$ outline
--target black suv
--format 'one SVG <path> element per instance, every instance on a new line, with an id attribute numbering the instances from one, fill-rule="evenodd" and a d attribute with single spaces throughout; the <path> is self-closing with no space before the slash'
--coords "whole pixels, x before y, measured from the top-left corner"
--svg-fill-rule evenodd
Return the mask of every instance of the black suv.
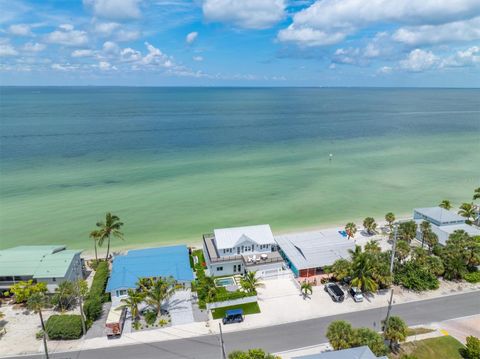
<path id="1" fill-rule="evenodd" d="M 343 302 L 344 298 L 344 293 L 342 289 L 335 283 L 329 282 L 331 283 L 326 283 L 324 287 L 325 291 L 329 294 L 333 301 L 338 302 Z"/>

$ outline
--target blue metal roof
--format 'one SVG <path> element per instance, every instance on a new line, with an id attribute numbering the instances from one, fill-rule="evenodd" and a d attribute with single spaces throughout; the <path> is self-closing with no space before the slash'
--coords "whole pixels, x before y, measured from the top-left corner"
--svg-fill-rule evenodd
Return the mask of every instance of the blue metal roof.
<path id="1" fill-rule="evenodd" d="M 171 276 L 178 281 L 192 281 L 194 276 L 190 267 L 188 247 L 181 245 L 178 246 L 174 246 L 135 250 L 131 250 L 125 255 L 115 257 L 113 261 L 111 274 L 106 289 L 109 292 L 119 289 L 123 289 L 130 288 L 134 289 L 139 278 L 160 277 L 167 277 Z"/>
<path id="2" fill-rule="evenodd" d="M 225 312 L 226 316 L 232 316 L 239 315 L 243 315 L 243 309 L 233 309 L 229 310 L 226 310 Z"/>

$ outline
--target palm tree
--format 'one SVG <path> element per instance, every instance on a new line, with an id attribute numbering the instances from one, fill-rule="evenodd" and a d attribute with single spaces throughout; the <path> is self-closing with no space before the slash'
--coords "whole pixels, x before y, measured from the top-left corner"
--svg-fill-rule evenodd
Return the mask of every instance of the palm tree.
<path id="1" fill-rule="evenodd" d="M 337 280 L 341 280 L 344 278 L 349 276 L 351 271 L 351 262 L 346 259 L 342 259 L 342 258 L 335 261 L 330 268 L 330 272 L 336 279 Z"/>
<path id="2" fill-rule="evenodd" d="M 367 242 L 364 247 L 365 252 L 371 253 L 374 254 L 379 253 L 381 252 L 381 248 L 376 240 L 371 240 Z"/>
<path id="3" fill-rule="evenodd" d="M 120 230 L 123 225 L 119 217 L 108 212 L 106 215 L 104 222 L 97 222 L 96 226 L 100 228 L 98 229 L 99 235 L 99 245 L 101 246 L 106 239 L 107 241 L 107 247 L 106 260 L 108 260 L 110 248 L 110 241 L 112 236 L 115 238 L 123 240 L 123 234 Z"/>
<path id="4" fill-rule="evenodd" d="M 97 247 L 97 243 L 99 243 L 101 235 L 99 230 L 94 230 L 90 232 L 89 237 L 94 241 L 95 259 L 96 262 L 98 262 Z M 101 240 L 101 241 L 103 245 L 103 240 Z"/>
<path id="5" fill-rule="evenodd" d="M 426 221 L 424 221 L 420 224 L 420 228 L 422 237 L 422 248 L 423 248 L 426 238 L 427 237 L 429 232 L 431 232 L 431 226 L 430 222 Z"/>
<path id="6" fill-rule="evenodd" d="M 452 207 L 451 202 L 448 200 L 443 200 L 439 205 L 439 207 L 443 208 L 447 210 L 450 210 Z"/>
<path id="7" fill-rule="evenodd" d="M 161 313 L 161 306 L 163 301 L 171 297 L 174 293 L 176 289 L 176 281 L 171 277 L 166 278 L 159 278 L 151 281 L 151 285 L 146 294 L 146 298 L 145 299 L 146 303 L 154 307 L 158 317 Z"/>
<path id="8" fill-rule="evenodd" d="M 417 225 L 415 221 L 411 220 L 409 221 L 403 222 L 399 224 L 398 229 L 399 237 L 404 240 L 405 240 L 409 243 L 416 237 L 417 227 Z"/>
<path id="9" fill-rule="evenodd" d="M 425 236 L 425 241 L 429 249 L 429 253 L 431 254 L 433 249 L 438 243 L 438 237 L 434 232 L 430 231 L 427 234 L 426 238 Z"/>
<path id="10" fill-rule="evenodd" d="M 395 252 L 395 256 L 400 262 L 400 263 L 404 261 L 408 256 L 410 253 L 411 248 L 409 244 L 409 243 L 404 240 L 399 240 L 397 243 Z"/>
<path id="11" fill-rule="evenodd" d="M 393 233 L 393 224 L 395 221 L 395 216 L 393 212 L 389 212 L 385 215 L 385 219 L 388 225 L 389 230 L 390 234 L 390 237 Z"/>
<path id="12" fill-rule="evenodd" d="M 345 229 L 346 232 L 348 236 L 348 240 L 349 239 L 355 236 L 357 229 L 357 228 L 355 224 L 356 223 L 350 222 L 346 224 Z"/>
<path id="13" fill-rule="evenodd" d="M 460 206 L 460 211 L 459 209 L 458 214 L 468 219 L 465 221 L 470 225 L 475 218 L 475 209 L 473 203 L 464 203 Z"/>
<path id="14" fill-rule="evenodd" d="M 256 293 L 256 289 L 260 287 L 263 287 L 263 285 L 256 276 L 256 271 L 251 271 L 253 272 L 247 272 L 242 278 L 240 282 L 243 289 L 248 292 L 251 293 Z"/>
<path id="15" fill-rule="evenodd" d="M 374 218 L 372 217 L 366 217 L 363 222 L 363 225 L 368 234 L 371 235 L 376 233 L 376 229 L 377 225 Z"/>
<path id="16" fill-rule="evenodd" d="M 476 188 L 474 191 L 473 200 L 477 200 L 480 199 L 480 187 Z"/>
<path id="17" fill-rule="evenodd" d="M 132 289 L 128 289 L 127 291 L 128 297 L 121 300 L 124 304 L 120 307 L 124 308 L 128 308 L 130 311 L 135 322 L 139 319 L 139 310 L 138 306 L 142 303 L 145 298 L 145 295 Z"/>
<path id="18" fill-rule="evenodd" d="M 49 358 L 48 350 L 47 345 L 47 334 L 43 317 L 42 310 L 46 307 L 48 302 L 47 297 L 44 293 L 37 292 L 30 295 L 27 301 L 27 308 L 39 314 L 43 335 L 43 340 L 45 355 L 47 359 Z"/>
<path id="19" fill-rule="evenodd" d="M 313 292 L 312 284 L 306 281 L 303 281 L 301 285 L 301 291 L 303 295 L 303 299 L 305 300 L 308 296 L 308 294 L 312 294 Z"/>
<path id="20" fill-rule="evenodd" d="M 378 289 L 378 285 L 373 277 L 373 257 L 368 253 L 362 252 L 360 246 L 356 246 L 355 251 L 349 250 L 352 257 L 352 276 L 351 285 L 359 288 L 364 292 L 373 292 Z"/>

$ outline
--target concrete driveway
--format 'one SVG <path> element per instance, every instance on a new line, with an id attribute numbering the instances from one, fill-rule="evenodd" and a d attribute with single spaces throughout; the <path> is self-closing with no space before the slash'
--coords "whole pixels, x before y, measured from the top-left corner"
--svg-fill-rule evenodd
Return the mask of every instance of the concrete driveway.
<path id="1" fill-rule="evenodd" d="M 192 296 L 190 290 L 179 290 L 167 301 L 166 305 L 166 309 L 170 312 L 171 318 L 171 322 L 172 326 L 187 324 L 194 322 L 193 310 L 192 305 Z"/>
<path id="2" fill-rule="evenodd" d="M 466 343 L 466 337 L 471 336 L 480 337 L 480 314 L 466 317 L 453 319 L 436 324 L 433 326 L 439 329 L 444 333 L 452 336 L 463 343 Z"/>

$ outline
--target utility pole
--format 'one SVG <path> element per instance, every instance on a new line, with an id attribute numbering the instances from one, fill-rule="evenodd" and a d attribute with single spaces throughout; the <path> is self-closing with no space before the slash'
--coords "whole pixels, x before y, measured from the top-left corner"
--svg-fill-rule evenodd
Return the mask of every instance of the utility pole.
<path id="1" fill-rule="evenodd" d="M 393 241 L 391 258 L 390 267 L 390 273 L 393 279 L 394 262 L 396 246 L 398 230 L 398 224 L 394 224 L 394 236 Z M 388 324 L 388 322 L 390 315 L 392 305 L 394 290 L 392 285 L 390 298 L 386 316 L 383 327 L 383 330 L 386 331 Z"/>
<path id="2" fill-rule="evenodd" d="M 220 341 L 221 347 L 221 351 L 222 359 L 227 359 L 225 348 L 224 342 L 223 339 L 223 335 L 222 330 L 221 323 L 219 323 Z"/>

